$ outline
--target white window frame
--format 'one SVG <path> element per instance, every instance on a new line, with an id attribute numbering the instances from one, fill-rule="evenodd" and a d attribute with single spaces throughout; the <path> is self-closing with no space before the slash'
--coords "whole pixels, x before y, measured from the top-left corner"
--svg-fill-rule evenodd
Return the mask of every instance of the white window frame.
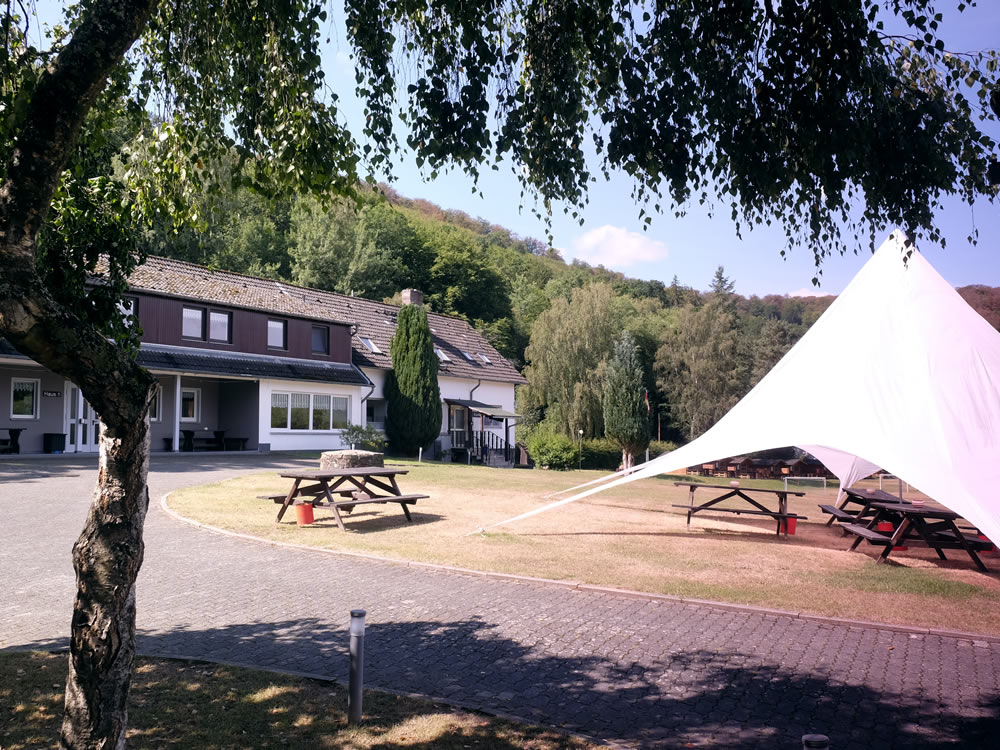
<path id="1" fill-rule="evenodd" d="M 268 349 L 284 351 L 288 350 L 288 321 L 282 319 L 270 318 L 267 320 L 266 339 L 266 344 Z M 282 345 L 277 346 L 270 343 L 272 324 L 277 324 L 281 326 Z"/>
<path id="2" fill-rule="evenodd" d="M 130 296 L 123 296 L 116 304 L 122 319 L 125 328 L 130 329 L 134 327 L 138 321 L 137 311 L 138 305 L 138 298 Z"/>
<path id="3" fill-rule="evenodd" d="M 435 347 L 434 350 L 438 358 L 443 362 L 451 362 L 450 358 L 440 347 Z"/>
<path id="4" fill-rule="evenodd" d="M 11 420 L 39 420 L 41 394 L 40 379 L 17 377 L 11 377 L 10 401 L 9 410 Z M 14 396 L 17 383 L 28 383 L 32 384 L 34 390 L 33 411 L 32 415 L 18 415 L 14 414 Z"/>
<path id="5" fill-rule="evenodd" d="M 286 396 L 288 400 L 285 427 L 277 427 L 271 426 L 271 431 L 286 434 L 331 434 L 339 432 L 346 428 L 340 427 L 332 427 L 325 429 L 314 429 L 313 422 L 314 400 L 317 396 L 330 398 L 330 420 L 332 425 L 335 411 L 333 402 L 336 398 L 346 400 L 347 427 L 353 424 L 351 420 L 352 397 L 348 394 L 332 393 L 306 393 L 302 391 L 284 391 L 274 390 L 271 395 Z M 309 396 L 309 405 L 308 409 L 309 419 L 309 427 L 305 429 L 294 429 L 290 428 L 292 406 L 291 405 L 291 397 L 293 393 Z"/>
<path id="6" fill-rule="evenodd" d="M 330 356 L 330 326 L 314 324 L 311 327 L 310 339 L 311 343 L 311 353 L 315 356 Z M 321 330 L 325 332 L 325 347 L 322 351 L 315 348 L 315 334 L 317 330 Z"/>
<path id="7" fill-rule="evenodd" d="M 491 364 L 491 360 L 484 354 L 482 353 L 478 353 L 478 357 L 485 363 L 487 364 Z"/>
<path id="8" fill-rule="evenodd" d="M 370 352 L 375 353 L 382 353 L 382 351 L 372 339 L 368 337 L 358 337 L 362 343 Z"/>
<path id="9" fill-rule="evenodd" d="M 186 387 L 182 386 L 180 390 L 180 400 L 178 407 L 179 421 L 182 423 L 200 423 L 201 401 L 201 388 L 191 387 Z M 184 417 L 182 413 L 183 411 L 184 396 L 185 392 L 192 392 L 194 395 L 195 412 L 194 417 Z"/>
<path id="10" fill-rule="evenodd" d="M 205 341 L 207 333 L 206 328 L 208 314 L 208 310 L 204 307 L 200 307 L 185 305 L 182 308 L 182 329 L 181 333 L 182 339 Z M 196 336 L 192 336 L 185 333 L 185 312 L 190 310 L 199 313 L 201 318 L 200 334 Z"/>
<path id="11" fill-rule="evenodd" d="M 473 355 L 468 352 L 464 350 L 461 350 L 461 352 L 465 359 L 466 359 L 471 362 L 475 361 Z"/>
<path id="12" fill-rule="evenodd" d="M 233 316 L 230 311 L 220 310 L 212 310 L 210 309 L 207 314 L 207 338 L 209 342 L 228 344 L 232 343 L 233 337 Z M 226 338 L 221 338 L 213 337 L 212 330 L 212 320 L 213 316 L 221 316 L 225 318 L 226 322 Z"/>
<path id="13" fill-rule="evenodd" d="M 151 403 L 149 411 L 150 411 L 150 422 L 162 422 L 162 388 L 157 384 L 153 401 Z M 152 415 L 155 410 L 155 416 Z"/>

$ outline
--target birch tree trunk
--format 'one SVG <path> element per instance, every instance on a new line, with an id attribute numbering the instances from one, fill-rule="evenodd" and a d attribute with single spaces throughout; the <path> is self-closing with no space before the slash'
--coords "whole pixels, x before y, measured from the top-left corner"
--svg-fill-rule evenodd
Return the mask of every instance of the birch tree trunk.
<path id="1" fill-rule="evenodd" d="M 103 423 L 98 484 L 85 528 L 72 551 L 78 586 L 72 621 L 70 662 L 61 745 L 67 748 L 124 748 L 127 723 L 127 703 L 135 651 L 135 583 L 143 555 L 142 531 L 148 503 L 147 476 L 149 452 L 148 409 L 154 390 L 154 378 L 135 363 L 133 355 L 56 299 L 37 273 L 37 235 L 49 211 L 61 173 L 78 141 L 81 126 L 109 78 L 148 21 L 156 0 L 105 0 L 87 7 L 67 44 L 44 69 L 21 111 L 10 122 L 14 145 L 7 160 L 0 192 L 0 335 L 38 363 L 76 383 Z"/>
<path id="2" fill-rule="evenodd" d="M 103 429 L 101 437 L 98 485 L 84 528 L 72 550 L 78 590 L 73 608 L 71 646 L 60 745 L 69 748 L 124 748 L 128 719 L 127 704 L 135 654 L 136 578 L 144 556 L 143 527 L 148 505 L 147 477 L 149 448 L 148 416 L 122 430 Z"/>

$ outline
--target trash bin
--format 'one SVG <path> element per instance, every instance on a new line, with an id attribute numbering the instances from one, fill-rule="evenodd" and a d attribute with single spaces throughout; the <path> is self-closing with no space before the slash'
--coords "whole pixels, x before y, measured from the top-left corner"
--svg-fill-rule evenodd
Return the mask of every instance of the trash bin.
<path id="1" fill-rule="evenodd" d="M 43 449 L 44 453 L 53 454 L 62 454 L 65 450 L 66 435 L 63 433 L 43 433 Z"/>

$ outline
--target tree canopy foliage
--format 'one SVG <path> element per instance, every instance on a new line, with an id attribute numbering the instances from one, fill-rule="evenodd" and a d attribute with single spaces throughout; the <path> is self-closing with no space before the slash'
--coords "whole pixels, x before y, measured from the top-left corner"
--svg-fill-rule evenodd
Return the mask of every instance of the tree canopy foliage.
<path id="1" fill-rule="evenodd" d="M 933 217 L 942 193 L 956 193 L 970 202 L 978 195 L 994 195 L 986 175 L 997 145 L 981 130 L 981 120 L 995 119 L 987 101 L 998 80 L 995 53 L 965 53 L 948 47 L 945 20 L 931 0 L 838 0 L 816 3 L 775 0 L 698 0 L 644 4 L 622 0 L 449 4 L 450 14 L 415 13 L 407 2 L 348 2 L 348 27 L 359 50 L 359 91 L 367 102 L 366 136 L 375 144 L 373 162 L 388 163 L 396 146 L 391 124 L 398 101 L 411 133 L 406 141 L 433 173 L 456 161 L 475 176 L 486 156 L 510 156 L 546 206 L 565 201 L 573 212 L 583 211 L 592 174 L 588 151 L 597 152 L 601 172 L 621 171 L 635 178 L 636 198 L 656 210 L 718 200 L 742 223 L 780 222 L 791 242 L 810 241 L 818 265 L 825 254 L 893 224 L 919 236 L 941 239 Z M 400 65 L 395 54 L 405 49 L 410 73 L 405 94 L 398 89 Z"/>

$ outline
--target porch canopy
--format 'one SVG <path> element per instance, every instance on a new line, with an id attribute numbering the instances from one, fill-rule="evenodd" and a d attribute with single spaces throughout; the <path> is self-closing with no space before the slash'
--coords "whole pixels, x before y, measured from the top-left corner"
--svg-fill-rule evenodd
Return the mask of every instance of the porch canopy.
<path id="1" fill-rule="evenodd" d="M 497 419 L 515 419 L 520 418 L 520 415 L 504 409 L 500 406 L 487 404 L 472 400 L 466 400 L 446 398 L 445 401 L 450 405 L 462 406 L 468 409 L 472 412 L 482 414 Z"/>
<path id="2" fill-rule="evenodd" d="M 895 475 L 968 520 L 995 542 L 1000 542 L 1000 333 L 978 315 L 907 241 L 904 234 L 896 230 L 878 250 L 826 312 L 772 370 L 718 423 L 693 442 L 645 464 L 627 476 L 611 475 L 604 484 L 501 523 L 508 523 L 631 481 L 677 471 L 704 462 L 766 449 L 796 446 L 817 457 L 847 487 L 881 468 Z"/>

